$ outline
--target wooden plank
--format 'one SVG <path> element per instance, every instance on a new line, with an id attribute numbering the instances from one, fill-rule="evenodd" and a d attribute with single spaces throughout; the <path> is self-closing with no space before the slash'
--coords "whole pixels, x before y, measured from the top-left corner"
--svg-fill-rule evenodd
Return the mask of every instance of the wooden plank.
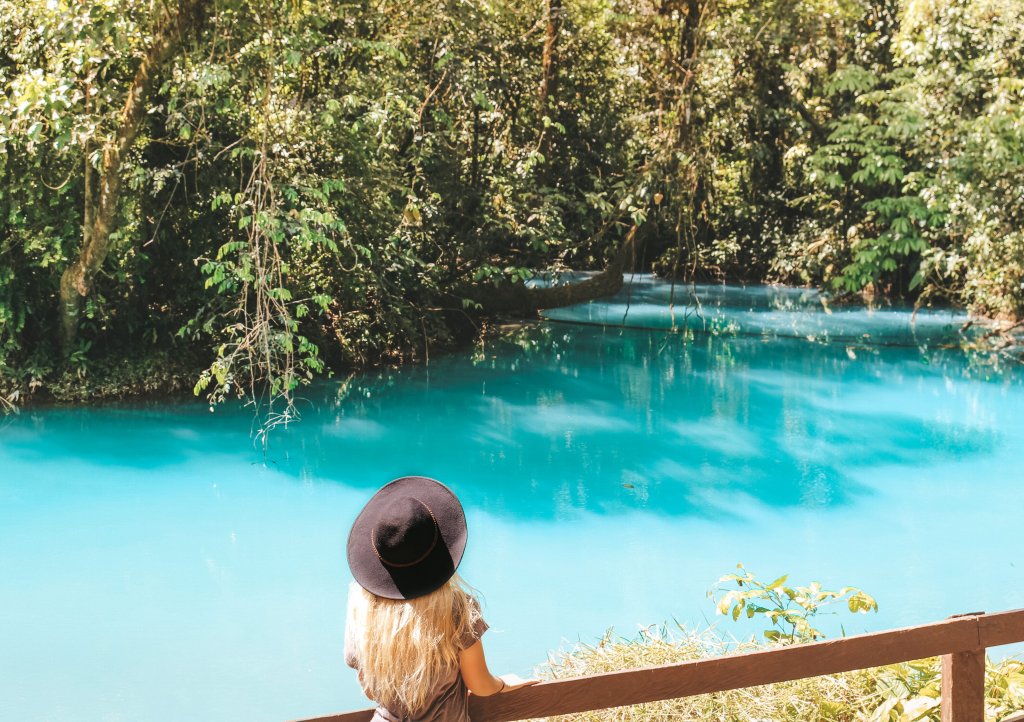
<path id="1" fill-rule="evenodd" d="M 491 697 L 470 697 L 472 719 L 499 722 L 586 711 L 709 693 L 872 667 L 930 657 L 975 651 L 979 648 L 1024 641 L 1024 609 L 994 614 L 959 617 L 931 624 L 826 641 L 656 667 L 551 681 Z M 304 722 L 368 722 L 373 710 L 359 711 L 312 719 Z"/>
<path id="2" fill-rule="evenodd" d="M 978 617 L 979 629 L 979 646 L 986 648 L 996 646 L 1024 641 L 1024 609 L 988 614 Z"/>
<path id="3" fill-rule="evenodd" d="M 981 648 L 975 650 L 945 655 L 942 657 L 941 722 L 984 722 L 985 699 L 984 694 L 985 670 L 985 650 Z"/>

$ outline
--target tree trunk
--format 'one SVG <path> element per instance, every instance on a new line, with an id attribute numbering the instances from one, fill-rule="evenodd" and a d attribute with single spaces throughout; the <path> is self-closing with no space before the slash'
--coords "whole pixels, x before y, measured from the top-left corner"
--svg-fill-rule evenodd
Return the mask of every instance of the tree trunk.
<path id="1" fill-rule="evenodd" d="M 546 117 L 552 122 L 556 120 L 556 109 L 559 63 L 559 52 L 558 41 L 563 21 L 563 11 L 562 0 L 545 0 L 545 37 L 542 55 L 542 77 L 539 96 L 540 116 Z M 545 176 L 550 178 L 553 161 L 551 157 L 553 148 L 551 126 L 546 124 L 541 130 L 541 152 L 545 159 Z"/>
<path id="2" fill-rule="evenodd" d="M 144 56 L 134 78 L 119 116 L 116 134 L 103 145 L 98 190 L 92 190 L 92 170 L 87 167 L 83 236 L 82 245 L 78 256 L 62 274 L 60 286 L 61 341 L 66 354 L 77 339 L 79 317 L 83 301 L 90 293 L 95 279 L 110 250 L 110 235 L 115 225 L 120 196 L 124 161 L 136 138 L 146 115 L 147 103 L 160 69 L 183 46 L 183 36 L 193 24 L 202 0 L 181 0 L 175 8 L 165 6 L 155 28 L 152 44 Z"/>
<path id="3" fill-rule="evenodd" d="M 683 76 L 678 80 L 679 94 L 684 104 L 677 128 L 677 144 L 684 149 L 693 137 L 693 121 L 691 117 L 691 108 L 696 90 L 697 66 L 699 62 L 699 46 L 701 26 L 706 6 L 706 0 L 685 0 L 680 9 L 683 16 L 683 23 L 679 39 L 679 44 L 674 64 L 683 69 Z"/>

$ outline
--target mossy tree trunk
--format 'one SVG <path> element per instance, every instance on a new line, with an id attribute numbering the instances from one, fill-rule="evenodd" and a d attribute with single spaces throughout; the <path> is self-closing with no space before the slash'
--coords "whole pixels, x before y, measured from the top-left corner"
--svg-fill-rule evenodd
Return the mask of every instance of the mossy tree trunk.
<path id="1" fill-rule="evenodd" d="M 554 161 L 554 129 L 550 124 L 557 120 L 558 85 L 559 75 L 559 58 L 560 54 L 559 39 L 563 22 L 563 9 L 562 0 L 545 0 L 545 35 L 542 53 L 542 76 L 539 95 L 540 116 L 548 120 L 541 129 L 541 139 L 540 150 L 545 159 L 542 182 L 550 183 L 554 177 L 553 167 Z"/>
<path id="2" fill-rule="evenodd" d="M 162 5 L 151 45 L 143 57 L 129 89 L 123 106 L 119 114 L 115 134 L 103 145 L 99 172 L 94 174 L 87 156 L 82 243 L 77 256 L 63 273 L 60 282 L 61 345 L 66 353 L 70 353 L 77 338 L 83 300 L 91 293 L 95 279 L 111 249 L 111 234 L 116 224 L 125 160 L 138 135 L 146 116 L 150 97 L 162 67 L 182 49 L 185 35 L 195 23 L 203 0 L 183 0 L 175 6 Z M 98 188 L 91 187 L 98 182 Z"/>

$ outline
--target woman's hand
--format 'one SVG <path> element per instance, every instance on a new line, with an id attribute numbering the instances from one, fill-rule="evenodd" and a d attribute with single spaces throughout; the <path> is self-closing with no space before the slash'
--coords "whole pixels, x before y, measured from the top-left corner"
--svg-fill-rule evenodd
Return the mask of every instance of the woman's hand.
<path id="1" fill-rule="evenodd" d="M 514 673 L 507 673 L 499 676 L 499 678 L 504 683 L 504 687 L 499 692 L 505 692 L 520 688 L 534 685 L 539 683 L 540 679 L 523 679 Z"/>

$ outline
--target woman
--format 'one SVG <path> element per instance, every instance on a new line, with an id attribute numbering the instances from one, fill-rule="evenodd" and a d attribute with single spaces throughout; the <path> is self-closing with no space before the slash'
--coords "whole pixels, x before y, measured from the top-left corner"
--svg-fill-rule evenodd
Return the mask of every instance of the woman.
<path id="1" fill-rule="evenodd" d="M 355 580 L 350 589 L 345 635 L 345 663 L 358 670 L 364 693 L 379 704 L 373 722 L 469 722 L 468 693 L 485 696 L 536 683 L 510 674 L 497 678 L 488 670 L 480 637 L 488 627 L 481 616 L 478 601 L 455 572 L 464 554 L 467 536 L 464 510 L 455 495 L 441 483 L 424 477 L 403 477 L 386 485 L 375 494 L 360 513 L 350 531 L 347 548 L 348 562 Z"/>

